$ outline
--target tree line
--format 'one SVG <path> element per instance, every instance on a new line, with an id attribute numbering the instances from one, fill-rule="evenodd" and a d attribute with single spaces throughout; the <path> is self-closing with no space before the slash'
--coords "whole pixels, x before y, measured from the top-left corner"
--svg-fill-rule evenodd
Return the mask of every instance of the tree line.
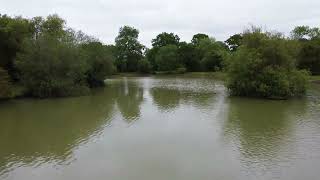
<path id="1" fill-rule="evenodd" d="M 297 26 L 288 37 L 281 33 L 265 31 L 257 27 L 252 27 L 241 33 L 233 35 L 224 42 L 218 41 L 206 34 L 201 33 L 195 34 L 190 42 L 181 41 L 177 34 L 164 32 L 159 34 L 151 41 L 152 47 L 148 48 L 139 41 L 139 30 L 129 26 L 121 27 L 113 45 L 106 45 L 95 38 L 67 27 L 65 21 L 56 15 L 51 15 L 45 18 L 37 17 L 30 19 L 0 15 L 0 98 L 8 98 L 22 95 L 38 97 L 54 97 L 80 95 L 89 93 L 91 88 L 104 85 L 104 80 L 107 76 L 117 72 L 164 73 L 206 72 L 224 71 L 228 76 L 227 86 L 231 94 L 241 96 L 251 96 L 269 98 L 286 98 L 304 94 L 307 86 L 307 78 L 309 74 L 315 75 L 320 74 L 320 29 L 306 26 Z"/>

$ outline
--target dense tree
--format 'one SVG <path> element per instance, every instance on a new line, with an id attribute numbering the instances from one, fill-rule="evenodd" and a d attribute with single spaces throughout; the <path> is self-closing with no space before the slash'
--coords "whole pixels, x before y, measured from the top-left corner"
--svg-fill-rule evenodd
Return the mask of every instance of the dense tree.
<path id="1" fill-rule="evenodd" d="M 147 49 L 145 53 L 146 58 L 149 62 L 151 66 L 151 67 L 154 71 L 158 70 L 158 68 L 157 64 L 155 60 L 157 53 L 159 49 L 160 48 L 154 47 L 150 49 Z"/>
<path id="2" fill-rule="evenodd" d="M 145 74 L 150 73 L 152 72 L 152 68 L 150 62 L 145 58 L 141 60 L 140 59 L 138 69 L 140 73 L 144 73 Z"/>
<path id="3" fill-rule="evenodd" d="M 155 71 L 159 70 L 158 65 L 156 62 L 156 57 L 160 48 L 168 45 L 172 45 L 179 46 L 179 42 L 180 40 L 179 36 L 174 34 L 175 33 L 168 33 L 164 32 L 160 34 L 154 39 L 152 39 L 152 48 L 147 50 L 146 53 L 147 60 L 149 61 L 153 70 Z"/>
<path id="4" fill-rule="evenodd" d="M 301 48 L 298 58 L 298 67 L 301 69 L 305 69 L 309 71 L 313 74 L 315 75 L 319 75 L 320 73 L 320 39 L 312 39 L 314 40 L 304 41 L 300 42 Z"/>
<path id="5" fill-rule="evenodd" d="M 32 35 L 32 31 L 31 26 L 28 20 L 21 17 L 12 18 L 8 16 L 4 15 L 0 15 L 0 67 L 2 67 L 6 70 L 7 70 L 12 80 L 16 81 L 17 79 L 17 70 L 15 66 L 14 65 L 14 61 L 17 51 L 18 53 L 21 49 L 22 43 L 25 38 L 33 36 Z"/>
<path id="6" fill-rule="evenodd" d="M 228 46 L 230 50 L 234 52 L 235 51 L 237 50 L 240 45 L 241 47 L 242 35 L 240 34 L 236 34 L 232 36 L 225 41 L 225 42 Z"/>
<path id="7" fill-rule="evenodd" d="M 152 40 L 152 45 L 154 48 L 158 48 L 169 45 L 174 45 L 178 46 L 179 44 L 180 39 L 178 35 L 176 35 L 173 33 L 168 33 L 164 32 L 160 34 L 156 36 L 156 38 Z"/>
<path id="8" fill-rule="evenodd" d="M 298 67 L 301 69 L 305 69 L 309 71 L 313 74 L 315 75 L 320 74 L 320 32 L 319 28 L 311 28 L 308 26 L 298 26 L 291 32 L 291 36 L 293 40 L 298 40 L 299 44 L 300 44 L 301 48 L 298 58 Z"/>
<path id="9" fill-rule="evenodd" d="M 178 54 L 178 47 L 175 45 L 166 45 L 168 46 L 161 47 L 158 52 L 156 56 L 156 62 L 158 66 L 158 70 L 163 71 L 173 71 L 177 70 L 178 67 L 182 65 L 179 63 Z"/>
<path id="10" fill-rule="evenodd" d="M 223 68 L 223 60 L 225 56 L 226 52 L 227 53 L 224 45 L 223 44 L 216 41 L 212 38 L 208 38 L 200 41 L 198 46 L 196 48 L 198 55 L 199 60 L 200 58 L 201 69 L 204 71 L 215 71 L 219 70 Z"/>
<path id="11" fill-rule="evenodd" d="M 127 72 L 125 71 L 131 72 L 138 71 L 138 67 L 139 61 L 140 60 L 142 59 L 143 55 L 142 51 L 144 47 L 138 40 L 139 32 L 138 30 L 132 27 L 126 26 L 120 28 L 119 35 L 117 36 L 115 40 L 116 44 L 116 63 L 118 70 L 122 72 Z"/>
<path id="12" fill-rule="evenodd" d="M 190 72 L 195 71 L 199 71 L 200 69 L 200 61 L 197 56 L 197 52 L 195 47 L 196 46 L 190 43 L 182 42 L 179 45 L 178 54 L 179 62 L 181 62 L 187 70 L 188 71 Z"/>
<path id="13" fill-rule="evenodd" d="M 269 32 L 264 33 L 258 28 L 254 28 L 245 32 L 243 35 L 242 45 L 232 56 L 232 60 L 229 69 L 229 80 L 228 87 L 233 95 L 246 96 L 254 96 L 268 98 L 287 98 L 304 94 L 306 89 L 307 75 L 306 71 L 297 71 L 295 65 L 295 59 L 296 55 L 290 49 L 289 41 L 278 34 L 268 33 Z"/>
<path id="14" fill-rule="evenodd" d="M 300 40 L 310 40 L 320 38 L 320 29 L 316 27 L 315 28 L 311 28 L 308 26 L 298 26 L 294 28 L 295 29 L 291 32 L 291 36 L 293 39 Z"/>
<path id="15" fill-rule="evenodd" d="M 104 81 L 108 75 L 110 75 L 115 71 L 113 66 L 114 60 L 113 53 L 112 55 L 112 50 L 106 46 L 102 45 L 102 43 L 95 41 L 96 42 L 92 42 L 86 43 L 81 45 L 86 61 L 86 62 L 89 66 L 89 68 L 87 72 L 86 73 L 87 77 L 87 81 L 90 86 L 91 87 L 102 86 L 104 85 Z"/>
<path id="16" fill-rule="evenodd" d="M 191 41 L 192 44 L 196 46 L 199 45 L 199 44 L 202 39 L 206 39 L 210 37 L 209 36 L 205 34 L 199 33 L 195 35 L 194 35 Z"/>
<path id="17" fill-rule="evenodd" d="M 62 42 L 48 35 L 41 35 L 37 40 L 29 40 L 24 43 L 24 48 L 22 52 L 18 53 L 16 63 L 17 66 L 21 72 L 21 81 L 28 91 L 32 96 L 44 98 L 44 97 L 63 96 L 78 95 L 89 92 L 88 91 L 85 74 L 89 68 L 77 47 L 68 42 Z"/>

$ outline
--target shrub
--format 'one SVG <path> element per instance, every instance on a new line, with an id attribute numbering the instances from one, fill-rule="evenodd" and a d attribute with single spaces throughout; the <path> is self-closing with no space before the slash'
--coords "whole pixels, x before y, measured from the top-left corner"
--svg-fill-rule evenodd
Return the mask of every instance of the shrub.
<path id="1" fill-rule="evenodd" d="M 30 94 L 30 95 L 43 98 L 46 97 L 55 97 L 76 95 L 80 95 L 88 92 L 85 73 L 89 68 L 77 47 L 71 43 L 63 42 L 49 36 L 42 36 L 35 40 L 29 40 L 25 41 L 23 51 L 17 55 L 16 64 L 21 73 L 21 81 L 25 86 Z"/>
<path id="2" fill-rule="evenodd" d="M 261 32 L 258 28 L 251 31 L 244 33 L 242 42 L 243 44 L 232 56 L 230 63 L 228 72 L 229 78 L 228 87 L 230 90 L 231 94 L 239 96 L 251 96 L 267 98 L 287 98 L 301 95 L 306 92 L 307 77 L 308 73 L 305 71 L 298 71 L 295 66 L 296 59 L 296 54 L 293 54 L 288 44 L 289 42 L 278 34 L 266 33 Z"/>

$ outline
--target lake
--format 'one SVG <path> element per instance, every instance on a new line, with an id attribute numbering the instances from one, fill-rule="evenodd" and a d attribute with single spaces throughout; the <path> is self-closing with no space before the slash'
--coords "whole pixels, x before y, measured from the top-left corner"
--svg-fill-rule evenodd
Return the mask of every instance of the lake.
<path id="1" fill-rule="evenodd" d="M 0 103 L 0 180 L 162 180 L 268 180 L 272 179 L 289 180 L 318 180 L 320 176 L 320 85 L 311 85 L 306 97 L 284 101 L 264 100 L 249 98 L 229 97 L 223 82 L 205 77 L 182 77 L 160 76 L 156 77 L 143 77 L 117 78 L 106 80 L 107 86 L 93 91 L 91 96 L 53 99 L 17 99 Z"/>

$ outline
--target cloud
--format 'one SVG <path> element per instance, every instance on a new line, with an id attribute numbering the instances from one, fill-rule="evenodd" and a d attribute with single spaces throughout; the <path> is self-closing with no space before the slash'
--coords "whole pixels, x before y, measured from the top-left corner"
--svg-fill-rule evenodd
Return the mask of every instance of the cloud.
<path id="1" fill-rule="evenodd" d="M 149 45 L 152 38 L 162 32 L 173 32 L 179 35 L 182 40 L 189 41 L 195 33 L 201 32 L 209 34 L 219 40 L 224 40 L 234 33 L 240 32 L 250 24 L 258 25 L 282 32 L 287 33 L 295 26 L 300 25 L 320 26 L 320 0 L 280 0 L 276 1 L 264 0 L 203 0 L 194 1 L 188 0 L 81 0 L 30 0 L 24 3 L 19 0 L 0 0 L 0 13 L 12 15 L 20 15 L 28 17 L 39 16 L 46 16 L 50 14 L 56 13 L 67 20 L 68 26 L 81 30 L 100 39 L 106 43 L 113 43 L 120 27 L 124 25 L 130 25 L 140 29 L 140 39 L 144 44 Z"/>

